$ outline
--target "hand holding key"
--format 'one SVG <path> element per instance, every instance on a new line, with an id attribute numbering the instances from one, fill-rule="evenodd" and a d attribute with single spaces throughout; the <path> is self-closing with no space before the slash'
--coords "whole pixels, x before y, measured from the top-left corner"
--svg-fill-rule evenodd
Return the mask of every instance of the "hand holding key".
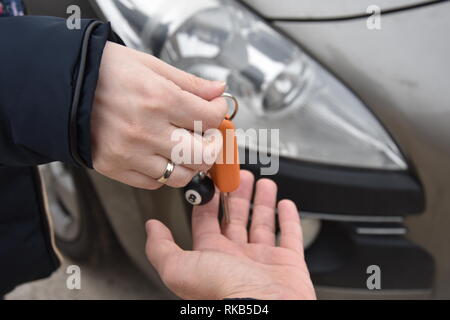
<path id="1" fill-rule="evenodd" d="M 220 225 L 218 218 L 219 192 L 215 193 L 214 199 L 205 205 L 194 207 L 192 218 L 193 251 L 183 251 L 174 241 L 170 231 L 160 221 L 152 220 L 147 223 L 148 239 L 146 249 L 147 256 L 162 278 L 164 282 L 175 294 L 184 299 L 213 299 L 236 298 L 275 299 L 315 299 L 315 293 L 303 255 L 302 233 L 298 212 L 294 203 L 288 200 L 283 200 L 278 203 L 278 219 L 280 227 L 279 246 L 276 245 L 275 222 L 275 211 L 277 187 L 273 181 L 266 179 L 259 180 L 256 185 L 251 226 L 247 230 L 254 178 L 249 171 L 241 171 L 239 188 L 229 195 L 230 222 Z"/>
<path id="2" fill-rule="evenodd" d="M 240 182 L 240 167 L 237 142 L 235 131 L 235 127 L 232 121 L 238 110 L 238 104 L 237 99 L 228 93 L 225 93 L 221 96 L 231 99 L 234 103 L 234 109 L 231 116 L 227 115 L 220 125 L 219 130 L 222 137 L 222 147 L 215 163 L 210 170 L 212 180 L 203 172 L 196 176 L 185 188 L 185 197 L 188 202 L 193 205 L 206 204 L 211 200 L 215 189 L 214 184 L 220 190 L 220 199 L 225 222 L 229 223 L 229 193 L 238 189 Z"/>
<path id="3" fill-rule="evenodd" d="M 202 130 L 219 127 L 227 111 L 226 99 L 219 98 L 225 88 L 224 83 L 204 80 L 173 67 L 150 55 L 108 42 L 104 50 L 91 118 L 91 133 L 93 166 L 98 172 L 111 178 L 133 186 L 152 190 L 161 187 L 164 183 L 173 187 L 181 187 L 187 184 L 198 171 L 207 171 L 211 166 L 206 162 L 196 163 L 190 159 L 173 167 L 169 164 L 173 148 L 178 142 L 172 140 L 173 131 L 183 128 L 186 139 L 198 142 L 192 144 L 191 155 L 200 154 L 212 144 L 205 138 L 196 139 L 191 131 L 195 129 L 193 121 L 202 121 Z"/>

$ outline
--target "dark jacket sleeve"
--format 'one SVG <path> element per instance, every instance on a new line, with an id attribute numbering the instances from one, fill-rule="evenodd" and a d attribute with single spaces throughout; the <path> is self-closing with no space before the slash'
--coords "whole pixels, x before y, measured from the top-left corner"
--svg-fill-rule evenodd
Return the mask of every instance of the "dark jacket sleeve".
<path id="1" fill-rule="evenodd" d="M 81 29 L 72 30 L 67 27 L 65 19 L 50 17 L 13 17 L 0 19 L 0 166 L 26 166 L 58 161 L 92 167 L 90 144 L 90 115 L 103 51 L 106 41 L 112 37 L 109 24 L 93 20 L 82 20 Z"/>

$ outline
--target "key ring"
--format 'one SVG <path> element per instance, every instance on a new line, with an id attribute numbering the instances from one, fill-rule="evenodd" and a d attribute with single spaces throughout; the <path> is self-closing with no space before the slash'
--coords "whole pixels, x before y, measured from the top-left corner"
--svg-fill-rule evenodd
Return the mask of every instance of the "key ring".
<path id="1" fill-rule="evenodd" d="M 234 110 L 231 116 L 226 118 L 229 120 L 232 120 L 235 116 L 238 110 L 239 106 L 239 104 L 237 100 L 234 96 L 229 93 L 226 92 L 221 95 L 221 97 L 222 97 L 231 99 L 234 103 Z"/>

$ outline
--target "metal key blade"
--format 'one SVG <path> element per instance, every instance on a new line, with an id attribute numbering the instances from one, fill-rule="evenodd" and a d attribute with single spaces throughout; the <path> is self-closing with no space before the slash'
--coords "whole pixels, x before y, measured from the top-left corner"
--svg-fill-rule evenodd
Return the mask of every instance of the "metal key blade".
<path id="1" fill-rule="evenodd" d="M 224 220 L 227 225 L 230 221 L 229 200 L 229 193 L 227 192 L 221 192 L 220 194 L 220 198 L 224 216 Z"/>

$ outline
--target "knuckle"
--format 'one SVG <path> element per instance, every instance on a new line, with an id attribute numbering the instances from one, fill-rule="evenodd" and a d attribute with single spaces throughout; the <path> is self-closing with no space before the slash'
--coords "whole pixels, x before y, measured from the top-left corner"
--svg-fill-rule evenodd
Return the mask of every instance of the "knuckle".
<path id="1" fill-rule="evenodd" d="M 155 134 L 151 132 L 151 130 L 140 125 L 134 124 L 130 124 L 124 131 L 123 135 L 124 139 L 122 146 L 120 149 L 124 150 L 125 149 L 131 149 L 133 145 L 144 144 L 148 147 L 155 146 L 160 139 Z M 120 148 L 120 144 L 119 145 Z"/>
<path id="2" fill-rule="evenodd" d="M 130 77 L 130 79 L 125 79 L 129 81 L 129 83 L 133 83 L 135 87 L 136 93 L 144 98 L 149 98 L 147 97 L 151 96 L 154 91 L 154 88 L 152 88 L 152 85 L 150 81 L 144 81 L 144 79 L 140 80 L 142 81 L 137 81 L 133 78 Z"/>
<path id="3" fill-rule="evenodd" d="M 207 129 L 216 128 L 218 128 L 220 125 L 223 119 L 223 118 L 219 113 L 212 111 L 211 111 L 206 121 L 206 125 Z"/>
<path id="4" fill-rule="evenodd" d="M 180 87 L 173 82 L 169 80 L 167 80 L 164 85 L 162 90 L 161 91 L 162 98 L 167 104 L 171 106 L 178 105 L 181 99 L 181 98 L 183 91 Z"/>
<path id="5" fill-rule="evenodd" d="M 210 110 L 207 124 L 209 128 L 218 128 L 224 119 L 226 114 L 226 108 L 222 108 L 220 103 L 219 105 L 216 104 L 212 104 Z"/>
<path id="6" fill-rule="evenodd" d="M 179 104 L 181 98 L 182 90 L 175 84 L 168 80 L 148 89 L 145 95 L 142 96 L 141 102 L 145 111 L 149 111 L 155 114 L 155 112 L 164 114 L 168 112 L 169 108 L 175 106 Z"/>
<path id="7" fill-rule="evenodd" d="M 110 162 L 118 162 L 123 159 L 123 158 L 127 153 L 126 143 L 124 142 L 120 142 L 111 146 L 110 150 L 112 159 L 114 159 L 114 160 Z"/>
<path id="8" fill-rule="evenodd" d="M 260 221 L 256 226 L 255 224 L 254 230 L 255 232 L 259 232 L 264 234 L 265 233 L 272 233 L 274 232 L 274 228 L 273 225 L 269 223 L 264 221 Z"/>
<path id="9" fill-rule="evenodd" d="M 174 181 L 174 186 L 177 187 L 183 187 L 187 185 L 192 179 L 195 174 L 195 172 L 186 168 L 183 168 L 183 170 L 180 170 L 179 178 Z"/>
<path id="10" fill-rule="evenodd" d="M 142 133 L 140 128 L 136 125 L 132 124 L 127 124 L 124 130 L 125 131 L 123 135 L 125 137 L 126 141 L 126 143 L 132 143 L 140 141 L 142 138 Z"/>
<path id="11" fill-rule="evenodd" d="M 148 190 L 156 190 L 160 188 L 161 186 L 162 188 L 162 184 L 155 181 L 148 180 L 150 181 L 148 182 L 147 182 L 145 187 L 144 188 Z"/>
<path id="12" fill-rule="evenodd" d="M 190 83 L 191 87 L 195 89 L 200 88 L 205 85 L 205 80 L 192 74 L 188 73 L 187 72 L 188 76 L 188 82 Z"/>
<path id="13" fill-rule="evenodd" d="M 296 231 L 290 230 L 292 231 L 282 231 L 282 235 L 286 238 L 299 239 L 301 238 L 301 233 Z"/>
<path id="14" fill-rule="evenodd" d="M 237 227 L 240 228 L 243 226 L 245 226 L 246 227 L 248 220 L 246 217 L 238 215 L 230 217 L 229 225 L 233 225 Z"/>
<path id="15" fill-rule="evenodd" d="M 197 171 L 200 171 L 205 172 L 209 171 L 212 166 L 212 164 L 209 164 L 205 162 L 201 164 L 197 167 Z"/>
<path id="16" fill-rule="evenodd" d="M 160 81 L 156 80 L 153 75 L 150 75 L 150 77 L 142 77 L 139 81 L 134 80 L 130 80 L 130 82 L 134 84 L 136 89 L 136 92 L 138 96 L 142 102 L 148 101 L 152 101 L 156 98 L 157 98 L 160 92 L 161 92 L 161 88 Z M 152 80 L 148 81 L 149 78 Z"/>
<path id="17" fill-rule="evenodd" d="M 123 138 L 118 141 L 111 146 L 110 150 L 111 156 L 110 163 L 111 166 L 115 166 L 128 167 L 132 161 L 134 157 L 134 153 L 131 151 L 134 149 L 133 145 L 129 142 L 129 138 Z"/>

